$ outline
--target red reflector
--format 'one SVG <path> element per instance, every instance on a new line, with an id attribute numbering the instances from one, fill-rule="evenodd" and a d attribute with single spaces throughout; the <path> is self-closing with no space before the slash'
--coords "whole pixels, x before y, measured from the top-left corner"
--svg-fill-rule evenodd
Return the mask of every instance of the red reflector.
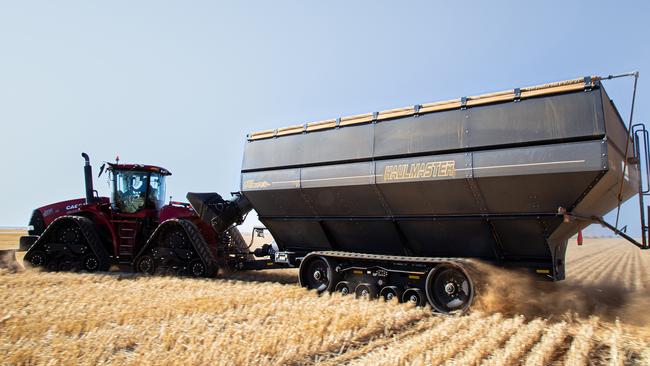
<path id="1" fill-rule="evenodd" d="M 577 245 L 581 246 L 583 243 L 583 238 L 581 229 L 578 233 L 577 241 Z"/>

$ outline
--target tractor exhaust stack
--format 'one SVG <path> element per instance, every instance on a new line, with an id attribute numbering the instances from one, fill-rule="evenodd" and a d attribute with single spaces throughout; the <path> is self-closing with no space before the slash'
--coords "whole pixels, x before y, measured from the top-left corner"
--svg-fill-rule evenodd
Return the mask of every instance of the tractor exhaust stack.
<path id="1" fill-rule="evenodd" d="M 92 172 L 92 167 L 90 163 L 89 155 L 83 152 L 81 154 L 85 161 L 84 168 L 85 186 L 86 204 L 89 204 L 95 202 L 93 183 Z"/>

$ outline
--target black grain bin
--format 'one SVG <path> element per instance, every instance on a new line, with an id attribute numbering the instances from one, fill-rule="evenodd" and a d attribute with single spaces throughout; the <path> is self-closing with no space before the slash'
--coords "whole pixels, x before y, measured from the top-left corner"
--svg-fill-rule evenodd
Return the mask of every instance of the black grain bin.
<path id="1" fill-rule="evenodd" d="M 272 234 L 281 250 L 303 253 L 315 250 L 334 250 L 416 256 L 474 257 L 536 269 L 557 279 L 564 279 L 564 257 L 568 238 L 590 223 L 585 221 L 567 220 L 558 211 L 586 217 L 601 216 L 616 207 L 618 191 L 623 177 L 623 200 L 631 198 L 638 190 L 638 165 L 628 165 L 626 174 L 621 172 L 628 133 L 616 109 L 597 78 L 581 78 L 551 84 L 306 124 L 251 134 L 246 143 L 241 176 L 241 189 Z M 633 157 L 632 142 L 627 157 Z"/>

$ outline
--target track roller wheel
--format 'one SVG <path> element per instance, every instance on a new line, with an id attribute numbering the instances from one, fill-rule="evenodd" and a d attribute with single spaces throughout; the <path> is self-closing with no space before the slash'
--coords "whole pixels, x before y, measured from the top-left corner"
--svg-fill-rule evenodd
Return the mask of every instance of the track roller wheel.
<path id="1" fill-rule="evenodd" d="M 468 274 L 462 267 L 452 264 L 442 264 L 432 270 L 428 275 L 426 281 L 426 293 L 429 302 L 436 311 L 448 314 L 465 312 L 471 304 L 474 296 L 474 286 Z"/>
<path id="2" fill-rule="evenodd" d="M 368 299 L 372 299 L 376 298 L 378 293 L 377 288 L 376 286 L 371 284 L 365 283 L 361 283 L 355 287 L 355 297 L 358 298 Z"/>
<path id="3" fill-rule="evenodd" d="M 335 288 L 335 292 L 339 293 L 344 296 L 349 294 L 352 292 L 351 288 L 351 284 L 347 281 L 342 281 L 337 284 Z"/>
<path id="4" fill-rule="evenodd" d="M 34 267 L 44 267 L 46 266 L 48 261 L 48 257 L 45 252 L 40 251 L 36 251 L 34 252 L 33 252 L 29 261 L 30 265 Z"/>
<path id="5" fill-rule="evenodd" d="M 99 261 L 97 257 L 93 254 L 88 254 L 82 258 L 81 265 L 82 269 L 89 272 L 94 272 L 98 270 L 99 268 Z"/>
<path id="6" fill-rule="evenodd" d="M 199 259 L 194 259 L 196 260 L 191 261 L 189 265 L 189 270 L 192 277 L 205 277 L 206 275 L 206 268 L 203 262 Z"/>
<path id="7" fill-rule="evenodd" d="M 402 302 L 407 303 L 413 303 L 417 306 L 424 306 L 426 302 L 426 298 L 424 292 L 417 288 L 410 288 L 403 292 L 402 298 Z"/>
<path id="8" fill-rule="evenodd" d="M 149 275 L 153 275 L 155 273 L 156 269 L 156 265 L 153 257 L 150 255 L 145 254 L 140 257 L 137 261 L 137 262 L 135 266 L 136 271 L 144 273 Z"/>
<path id="9" fill-rule="evenodd" d="M 394 299 L 398 301 L 402 300 L 401 299 L 402 291 L 396 286 L 386 286 L 381 289 L 379 296 L 383 298 L 386 301 L 391 301 Z"/>
<path id="10" fill-rule="evenodd" d="M 300 282 L 303 287 L 316 290 L 320 293 L 327 291 L 332 291 L 334 288 L 336 283 L 336 274 L 332 261 L 325 257 L 321 256 L 309 259 L 300 266 Z"/>

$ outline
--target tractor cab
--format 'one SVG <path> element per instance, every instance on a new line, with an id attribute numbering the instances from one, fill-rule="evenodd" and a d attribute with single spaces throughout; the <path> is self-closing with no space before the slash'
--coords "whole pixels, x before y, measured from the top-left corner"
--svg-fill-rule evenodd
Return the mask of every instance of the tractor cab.
<path id="1" fill-rule="evenodd" d="M 166 176 L 171 175 L 169 171 L 163 168 L 155 166 L 134 164 L 109 164 L 108 170 L 111 187 L 111 195 L 110 200 L 113 211 L 128 214 L 133 214 L 138 212 L 143 209 L 151 209 L 159 211 L 164 204 L 166 187 L 165 182 Z"/>

